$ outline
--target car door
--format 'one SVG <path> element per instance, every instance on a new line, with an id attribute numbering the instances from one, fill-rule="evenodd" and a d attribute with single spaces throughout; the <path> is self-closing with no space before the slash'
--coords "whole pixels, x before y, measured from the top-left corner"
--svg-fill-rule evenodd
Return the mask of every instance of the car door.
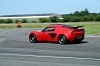
<path id="1" fill-rule="evenodd" d="M 43 40 L 46 41 L 54 41 L 52 39 L 55 35 L 55 28 L 53 27 L 47 27 L 44 29 L 43 36 Z"/>

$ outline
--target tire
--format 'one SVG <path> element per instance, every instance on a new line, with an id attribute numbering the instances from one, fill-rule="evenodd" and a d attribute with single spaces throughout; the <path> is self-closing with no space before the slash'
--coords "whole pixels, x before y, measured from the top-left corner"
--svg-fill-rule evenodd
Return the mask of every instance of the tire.
<path id="1" fill-rule="evenodd" d="M 34 34 L 30 34 L 29 37 L 29 41 L 32 43 L 36 43 L 37 41 L 36 35 Z"/>
<path id="2" fill-rule="evenodd" d="M 59 35 L 58 40 L 58 42 L 62 45 L 66 44 L 68 40 L 67 39 L 65 35 Z"/>

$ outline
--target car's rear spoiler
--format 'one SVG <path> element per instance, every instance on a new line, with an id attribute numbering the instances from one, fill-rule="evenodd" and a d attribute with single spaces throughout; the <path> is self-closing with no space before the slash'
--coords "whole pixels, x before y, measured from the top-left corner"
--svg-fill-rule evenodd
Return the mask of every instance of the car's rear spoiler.
<path id="1" fill-rule="evenodd" d="M 75 28 L 83 27 L 84 26 L 76 26 L 72 27 Z"/>

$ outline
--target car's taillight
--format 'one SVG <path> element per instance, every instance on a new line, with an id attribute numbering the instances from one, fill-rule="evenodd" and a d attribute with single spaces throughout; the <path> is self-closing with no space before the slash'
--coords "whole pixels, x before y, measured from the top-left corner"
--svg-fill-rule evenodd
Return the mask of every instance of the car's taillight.
<path id="1" fill-rule="evenodd" d="M 84 32 L 84 29 L 75 29 L 70 32 L 73 34 L 84 34 L 85 30 Z"/>

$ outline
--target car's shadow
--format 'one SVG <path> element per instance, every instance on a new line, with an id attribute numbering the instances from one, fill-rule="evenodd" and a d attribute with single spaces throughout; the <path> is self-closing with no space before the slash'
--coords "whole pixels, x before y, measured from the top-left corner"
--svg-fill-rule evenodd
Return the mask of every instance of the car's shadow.
<path id="1" fill-rule="evenodd" d="M 87 41 L 83 41 L 79 44 L 90 43 Z"/>
<path id="2" fill-rule="evenodd" d="M 83 41 L 79 43 L 69 43 L 64 45 L 72 45 L 75 44 L 73 45 L 82 44 L 86 44 L 90 42 L 86 41 Z"/>
<path id="3" fill-rule="evenodd" d="M 73 45 L 82 44 L 86 44 L 90 42 L 87 41 L 83 41 L 80 43 L 67 43 L 62 45 Z M 46 43 L 49 44 L 47 43 L 52 44 L 59 44 L 61 43 L 51 42 L 41 41 L 43 42 L 36 42 L 40 44 L 41 43 Z"/>

